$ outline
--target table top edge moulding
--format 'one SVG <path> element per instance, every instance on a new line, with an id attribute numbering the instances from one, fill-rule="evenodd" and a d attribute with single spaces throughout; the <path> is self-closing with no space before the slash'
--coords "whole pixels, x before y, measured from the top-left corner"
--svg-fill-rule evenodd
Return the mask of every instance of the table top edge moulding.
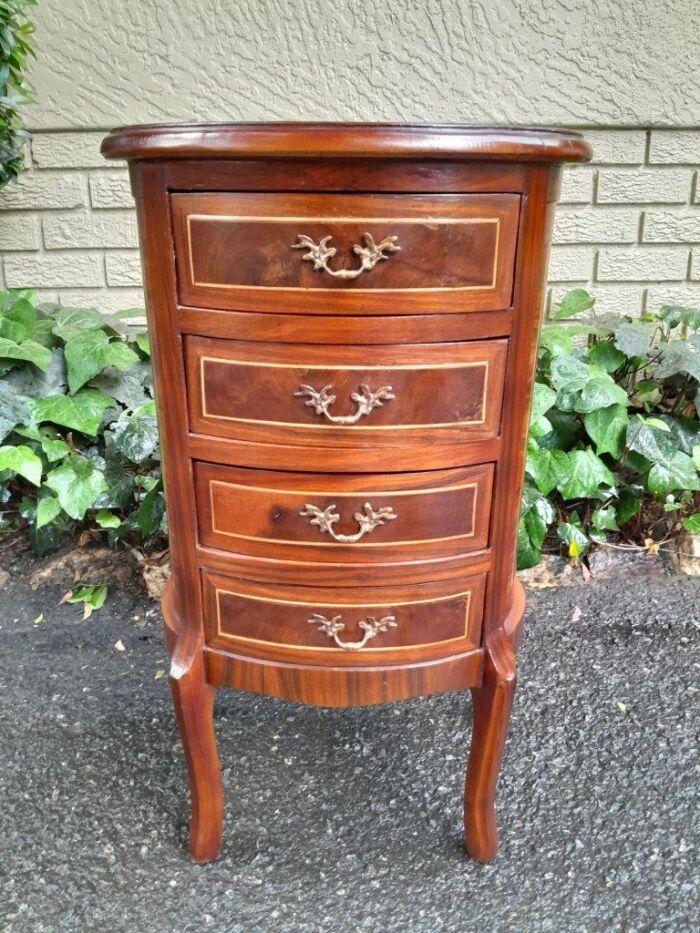
<path id="1" fill-rule="evenodd" d="M 470 688 L 474 711 L 465 789 L 464 838 L 470 856 L 487 862 L 496 854 L 495 790 L 513 697 L 525 594 L 515 576 L 515 551 L 528 422 L 548 253 L 562 162 L 588 162 L 592 151 L 580 133 L 564 129 L 387 124 L 269 123 L 137 126 L 112 130 L 101 145 L 105 158 L 129 160 L 137 213 L 163 458 L 172 570 L 162 604 L 171 663 L 169 681 L 188 770 L 192 808 L 189 853 L 196 862 L 216 858 L 222 839 L 223 790 L 213 725 L 214 691 L 226 687 L 324 706 L 361 706 Z"/>

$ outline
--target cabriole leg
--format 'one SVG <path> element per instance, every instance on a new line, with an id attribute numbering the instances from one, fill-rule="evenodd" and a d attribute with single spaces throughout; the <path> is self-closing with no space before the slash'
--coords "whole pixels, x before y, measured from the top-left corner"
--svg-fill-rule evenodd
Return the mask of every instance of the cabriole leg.
<path id="1" fill-rule="evenodd" d="M 471 744 L 466 777 L 464 813 L 464 826 L 465 846 L 470 856 L 479 861 L 490 861 L 496 855 L 498 844 L 495 810 L 495 789 L 508 727 L 516 680 L 515 657 L 510 642 L 502 631 L 486 644 L 485 663 L 482 686 L 472 689 L 473 705 L 473 723 Z"/>

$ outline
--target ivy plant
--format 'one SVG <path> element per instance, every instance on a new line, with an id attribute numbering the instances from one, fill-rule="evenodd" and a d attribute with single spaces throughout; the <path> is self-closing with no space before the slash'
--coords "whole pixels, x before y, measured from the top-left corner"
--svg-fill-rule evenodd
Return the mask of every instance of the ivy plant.
<path id="1" fill-rule="evenodd" d="M 65 536 L 86 528 L 113 544 L 122 539 L 147 539 L 165 530 L 158 436 L 147 335 L 129 323 L 140 310 L 109 316 L 95 310 L 37 304 L 33 291 L 0 292 L 0 508 L 3 527 L 28 523 L 34 545 L 39 554 L 55 548 Z"/>
<path id="2" fill-rule="evenodd" d="M 691 531 L 700 527 L 699 498 L 700 478 L 700 310 L 668 305 L 639 319 L 622 316 L 593 314 L 594 300 L 581 288 L 567 294 L 542 329 L 530 421 L 525 483 L 518 534 L 518 561 L 521 569 L 538 564 L 545 539 L 556 539 L 570 557 L 577 559 L 594 543 L 605 543 L 610 536 L 633 542 L 653 542 L 661 525 L 663 533 L 683 527 Z"/>
<path id="3" fill-rule="evenodd" d="M 19 108 L 31 101 L 31 89 L 24 76 L 28 58 L 34 54 L 29 42 L 35 27 L 26 18 L 27 9 L 35 4 L 35 0 L 0 0 L 0 189 L 22 171 L 24 147 L 29 135 L 23 128 Z"/>

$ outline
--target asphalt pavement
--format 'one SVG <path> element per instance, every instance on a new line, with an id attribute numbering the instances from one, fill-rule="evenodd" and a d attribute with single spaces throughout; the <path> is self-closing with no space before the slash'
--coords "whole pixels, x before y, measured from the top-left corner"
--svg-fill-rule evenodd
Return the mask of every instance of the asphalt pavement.
<path id="1" fill-rule="evenodd" d="M 58 604 L 65 587 L 8 582 L 0 600 L 0 926 L 3 933 L 82 931 L 133 933 L 204 931 L 427 933 L 485 931 L 689 931 L 698 929 L 698 719 L 700 584 L 697 578 L 619 576 L 618 580 L 530 592 L 511 729 L 499 786 L 502 849 L 492 865 L 474 864 L 463 855 L 460 831 L 463 776 L 471 722 L 471 700 L 467 692 L 381 707 L 330 711 L 220 690 L 215 714 L 226 799 L 224 850 L 219 862 L 193 867 L 186 856 L 187 797 L 183 758 L 170 705 L 159 611 L 130 585 L 112 587 L 106 605 L 85 622 L 78 606 Z"/>

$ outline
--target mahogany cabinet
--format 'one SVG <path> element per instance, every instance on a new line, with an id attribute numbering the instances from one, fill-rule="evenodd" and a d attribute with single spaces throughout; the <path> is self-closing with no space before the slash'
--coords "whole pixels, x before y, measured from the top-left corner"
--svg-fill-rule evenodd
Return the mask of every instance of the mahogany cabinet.
<path id="1" fill-rule="evenodd" d="M 576 132 L 446 126 L 264 124 L 129 127 L 111 132 L 102 145 L 105 157 L 129 160 L 138 215 L 163 453 L 173 573 L 163 600 L 173 700 L 186 755 L 192 801 L 190 853 L 196 862 L 216 858 L 222 837 L 222 789 L 212 718 L 215 688 L 230 687 L 326 706 L 365 705 L 470 688 L 475 710 L 465 792 L 465 845 L 472 857 L 488 861 L 498 849 L 493 799 L 515 685 L 515 663 L 524 599 L 515 577 L 515 545 L 529 408 L 549 239 L 562 162 L 587 162 L 590 148 Z"/>

